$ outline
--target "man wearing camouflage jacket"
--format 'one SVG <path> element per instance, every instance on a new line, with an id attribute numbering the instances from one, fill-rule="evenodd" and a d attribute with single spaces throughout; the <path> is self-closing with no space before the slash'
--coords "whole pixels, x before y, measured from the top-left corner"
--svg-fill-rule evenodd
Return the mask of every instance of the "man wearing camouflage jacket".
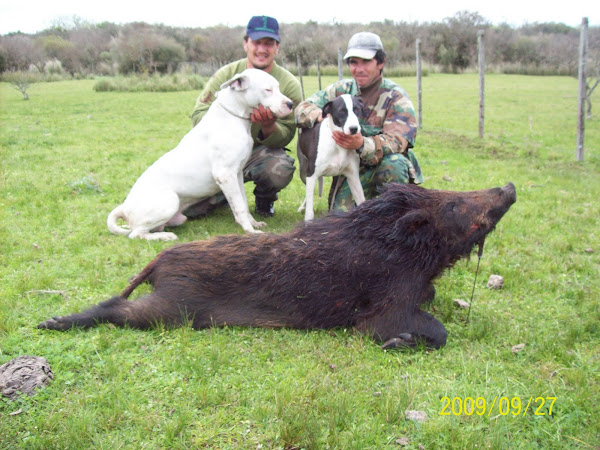
<path id="1" fill-rule="evenodd" d="M 352 78 L 341 80 L 316 93 L 298 105 L 295 111 L 296 125 L 301 128 L 310 128 L 322 120 L 322 108 L 328 102 L 343 94 L 349 94 L 361 98 L 363 105 L 362 116 L 359 118 L 362 130 L 359 134 L 348 136 L 340 132 L 334 132 L 334 139 L 339 146 L 359 153 L 361 162 L 360 177 L 366 199 L 377 195 L 377 188 L 388 182 L 412 183 L 418 184 L 423 182 L 423 177 L 415 155 L 412 150 L 417 130 L 415 113 L 413 105 L 405 91 L 399 86 L 390 80 L 383 78 L 382 73 L 385 62 L 385 54 L 379 35 L 367 32 L 361 32 L 352 36 L 348 44 L 348 50 L 344 57 L 349 66 Z M 331 209 L 349 210 L 355 205 L 347 182 L 342 176 L 333 182 L 329 198 Z M 306 170 L 305 161 L 299 156 L 300 169 L 302 173 Z"/>
<path id="2" fill-rule="evenodd" d="M 244 169 L 244 181 L 254 181 L 255 209 L 256 213 L 266 217 L 274 215 L 273 203 L 277 198 L 277 193 L 291 182 L 295 168 L 293 158 L 286 154 L 285 146 L 289 144 L 295 135 L 296 130 L 293 115 L 283 118 L 276 118 L 270 110 L 263 108 L 261 104 L 251 115 L 252 126 L 251 131 L 254 142 L 253 150 L 249 160 Z M 222 84 L 247 68 L 254 68 L 266 71 L 280 83 L 280 91 L 296 105 L 301 101 L 301 91 L 299 82 L 293 74 L 278 65 L 273 59 L 278 54 L 280 43 L 278 20 L 267 16 L 254 16 L 249 21 L 244 39 L 244 47 L 247 57 L 229 64 L 219 69 L 209 80 L 197 100 L 191 117 L 193 127 L 199 122 L 208 110 Z M 203 216 L 219 205 L 227 203 L 222 193 L 217 195 L 191 206 L 182 213 L 190 218 Z"/>

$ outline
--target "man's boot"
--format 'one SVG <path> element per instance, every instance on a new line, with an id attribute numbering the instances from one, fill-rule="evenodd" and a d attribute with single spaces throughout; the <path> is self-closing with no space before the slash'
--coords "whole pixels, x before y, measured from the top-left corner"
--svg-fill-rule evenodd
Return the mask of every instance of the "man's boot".
<path id="1" fill-rule="evenodd" d="M 274 201 L 278 198 L 261 197 L 255 196 L 255 213 L 263 217 L 270 217 L 274 216 Z"/>

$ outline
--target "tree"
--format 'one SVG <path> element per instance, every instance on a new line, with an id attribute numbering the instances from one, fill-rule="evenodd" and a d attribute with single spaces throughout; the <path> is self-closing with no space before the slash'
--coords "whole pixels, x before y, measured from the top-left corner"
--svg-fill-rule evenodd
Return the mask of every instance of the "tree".
<path id="1" fill-rule="evenodd" d="M 171 37 L 159 34 L 146 24 L 137 23 L 124 30 L 115 41 L 113 47 L 119 66 L 119 71 L 124 74 L 132 72 L 152 73 L 156 72 L 165 73 L 174 68 L 185 59 L 185 48 Z"/>
<path id="2" fill-rule="evenodd" d="M 29 100 L 29 95 L 27 91 L 32 84 L 39 81 L 39 76 L 37 73 L 24 71 L 11 71 L 7 72 L 4 72 L 1 77 L 2 81 L 8 82 L 12 87 L 21 92 L 24 100 Z"/>
<path id="3" fill-rule="evenodd" d="M 69 31 L 69 40 L 73 42 L 78 59 L 77 64 L 82 70 L 86 70 L 91 73 L 96 73 L 96 68 L 99 64 L 106 63 L 106 56 L 110 50 L 111 40 L 119 34 L 114 24 L 104 23 L 100 25 L 94 25 L 83 28 L 79 28 Z"/>
<path id="4" fill-rule="evenodd" d="M 443 23 L 439 24 L 435 24 L 432 28 L 436 49 L 434 54 L 435 62 L 443 65 L 446 69 L 450 69 L 454 72 L 463 70 L 474 63 L 477 50 L 477 33 L 479 29 L 487 29 L 490 23 L 477 13 L 473 13 L 466 11 L 460 11 L 455 16 L 444 19 Z"/>
<path id="5" fill-rule="evenodd" d="M 529 24 L 516 28 L 506 24 L 492 26 L 478 13 L 463 11 L 440 22 L 420 23 L 398 22 L 402 14 L 367 24 L 330 22 L 326 23 L 309 22 L 281 24 L 282 45 L 277 60 L 285 65 L 286 61 L 295 64 L 298 55 L 304 64 L 313 64 L 318 58 L 321 65 L 336 65 L 339 48 L 345 50 L 349 37 L 359 31 L 372 31 L 380 34 L 386 50 L 388 67 L 414 61 L 414 43 L 418 37 L 422 42 L 421 55 L 424 62 L 441 66 L 444 71 L 459 72 L 476 65 L 477 30 L 483 29 L 486 34 L 486 62 L 490 68 L 508 73 L 576 75 L 577 69 L 578 28 L 552 23 Z M 48 61 L 59 60 L 62 67 L 72 74 L 112 74 L 117 70 L 122 73 L 137 72 L 165 72 L 176 69 L 180 62 L 190 62 L 204 75 L 211 75 L 216 68 L 245 56 L 242 44 L 244 27 L 215 26 L 204 28 L 180 28 L 161 25 L 150 25 L 142 22 L 117 25 L 109 22 L 91 24 L 76 17 L 57 20 L 53 26 L 36 34 L 11 33 L 0 37 L 0 71 L 29 70 L 33 65 L 42 71 Z M 600 43 L 592 43 L 592 37 L 600 32 L 600 27 L 589 27 L 590 51 Z M 592 90 L 595 84 L 592 79 L 589 84 Z"/>
<path id="6" fill-rule="evenodd" d="M 219 67 L 224 64 L 244 57 L 243 42 L 244 31 L 242 27 L 235 27 L 231 28 L 220 25 L 214 27 L 206 28 L 194 33 L 188 52 L 191 61 L 210 64 L 212 66 Z"/>
<path id="7" fill-rule="evenodd" d="M 42 71 L 45 58 L 45 55 L 42 47 L 34 37 L 21 33 L 12 33 L 1 38 L 0 42 L 5 58 L 5 64 L 6 70 L 12 71 L 27 70 L 33 65 Z"/>
<path id="8" fill-rule="evenodd" d="M 80 69 L 78 53 L 76 48 L 73 42 L 58 35 L 52 34 L 51 35 L 40 38 L 46 55 L 48 58 L 58 60 L 61 62 L 63 68 L 73 75 Z"/>

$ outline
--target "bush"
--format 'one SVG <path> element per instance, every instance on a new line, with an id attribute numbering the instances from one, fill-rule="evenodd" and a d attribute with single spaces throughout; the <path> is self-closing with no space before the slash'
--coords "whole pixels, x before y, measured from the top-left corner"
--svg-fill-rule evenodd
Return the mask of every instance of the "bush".
<path id="1" fill-rule="evenodd" d="M 107 76 L 113 76 L 117 73 L 117 69 L 115 65 L 113 65 L 109 62 L 101 62 L 96 65 L 95 71 L 98 75 Z"/>
<path id="2" fill-rule="evenodd" d="M 64 69 L 63 69 L 61 61 L 57 59 L 47 61 L 44 65 L 44 73 L 47 74 L 57 74 L 59 75 L 64 74 Z"/>
<path id="3" fill-rule="evenodd" d="M 534 63 L 528 64 L 507 63 L 500 65 L 491 65 L 485 68 L 487 73 L 497 73 L 517 75 L 542 76 L 577 76 L 577 69 L 573 70 L 566 67 L 553 67 L 546 65 L 539 65 Z"/>
<path id="4" fill-rule="evenodd" d="M 201 90 L 205 84 L 205 79 L 197 75 L 190 75 L 176 74 L 163 76 L 156 74 L 151 76 L 145 75 L 128 76 L 128 77 L 121 76 L 109 78 L 101 78 L 95 82 L 93 89 L 98 92 L 116 91 L 123 92 L 169 92 L 180 91 Z"/>

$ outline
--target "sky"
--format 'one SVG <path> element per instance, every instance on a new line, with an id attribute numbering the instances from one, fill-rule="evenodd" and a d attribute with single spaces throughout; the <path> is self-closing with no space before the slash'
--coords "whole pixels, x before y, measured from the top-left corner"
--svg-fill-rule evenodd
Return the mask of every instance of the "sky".
<path id="1" fill-rule="evenodd" d="M 409 3 L 396 0 L 380 0 L 371 4 L 378 8 L 358 8 L 349 4 L 360 4 L 355 0 L 325 1 L 321 0 L 277 1 L 266 7 L 266 2 L 259 3 L 246 0 L 230 0 L 214 4 L 209 1 L 170 0 L 165 3 L 151 0 L 90 0 L 0 0 L 0 35 L 19 31 L 30 34 L 41 31 L 59 23 L 72 23 L 74 17 L 93 24 L 106 21 L 118 24 L 141 22 L 179 27 L 206 27 L 218 25 L 234 26 L 246 24 L 252 15 L 267 15 L 275 17 L 281 23 L 305 22 L 312 20 L 321 23 L 366 23 L 388 19 L 397 22 L 439 22 L 461 11 L 476 12 L 494 24 L 506 23 L 514 27 L 534 23 L 557 22 L 576 27 L 580 25 L 583 17 L 588 17 L 590 26 L 600 26 L 600 0 L 543 1 L 535 0 L 417 0 Z"/>

